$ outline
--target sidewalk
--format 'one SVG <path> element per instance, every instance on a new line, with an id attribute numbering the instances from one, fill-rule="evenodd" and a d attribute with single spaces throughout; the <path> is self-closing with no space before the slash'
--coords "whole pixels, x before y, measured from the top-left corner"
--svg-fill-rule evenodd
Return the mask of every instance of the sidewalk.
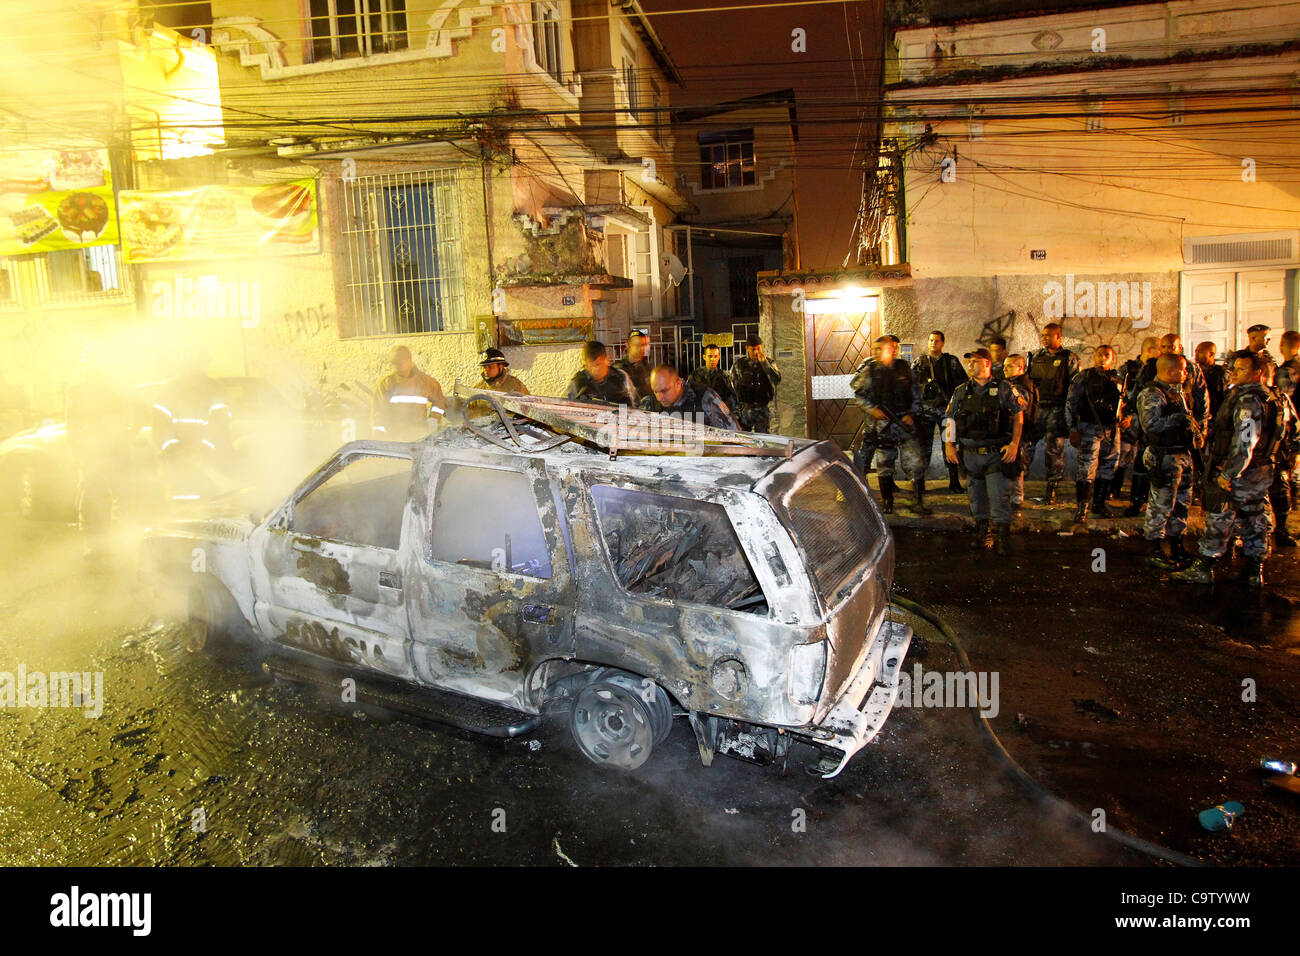
<path id="1" fill-rule="evenodd" d="M 1058 504 L 1049 507 L 1039 502 L 1045 492 L 1046 481 L 1026 481 L 1023 515 L 1012 522 L 1012 533 L 1083 534 L 1116 537 L 1141 537 L 1145 511 L 1137 517 L 1096 518 L 1090 511 L 1085 524 L 1074 523 L 1076 505 L 1074 480 L 1064 480 L 1057 487 Z M 910 511 L 912 499 L 911 482 L 901 483 L 895 495 L 895 513 L 885 516 L 891 527 L 952 531 L 968 530 L 973 524 L 967 495 L 949 492 L 947 476 L 927 480 L 925 503 L 935 514 L 921 518 Z M 1122 497 L 1108 500 L 1108 509 L 1118 516 L 1128 507 L 1130 482 L 1126 480 Z M 1194 503 L 1189 513 L 1188 532 L 1198 535 L 1204 526 L 1200 507 Z M 875 500 L 880 501 L 876 476 L 872 473 L 866 477 Z"/>

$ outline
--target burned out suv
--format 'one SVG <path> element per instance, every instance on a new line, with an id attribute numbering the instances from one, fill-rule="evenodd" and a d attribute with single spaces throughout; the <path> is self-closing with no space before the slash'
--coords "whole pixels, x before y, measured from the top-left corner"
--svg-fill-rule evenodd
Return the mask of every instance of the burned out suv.
<path id="1" fill-rule="evenodd" d="M 668 736 L 674 715 L 688 715 L 706 766 L 718 752 L 762 763 L 785 760 L 794 740 L 821 748 L 823 775 L 832 777 L 879 731 L 893 705 L 911 630 L 887 615 L 895 547 L 877 507 L 843 454 L 831 444 L 686 426 L 697 454 L 659 454 L 623 420 L 597 431 L 594 417 L 613 413 L 561 400 L 496 396 L 494 416 L 463 417 L 419 443 L 353 442 L 342 447 L 264 519 L 201 519 L 158 530 L 146 544 L 157 570 L 182 586 L 188 605 L 187 639 L 193 646 L 249 629 L 268 647 L 268 667 L 285 678 L 339 686 L 340 676 L 352 676 L 359 703 L 364 699 L 502 737 L 529 732 L 548 713 L 566 714 L 579 749 L 597 764 L 633 770 Z"/>

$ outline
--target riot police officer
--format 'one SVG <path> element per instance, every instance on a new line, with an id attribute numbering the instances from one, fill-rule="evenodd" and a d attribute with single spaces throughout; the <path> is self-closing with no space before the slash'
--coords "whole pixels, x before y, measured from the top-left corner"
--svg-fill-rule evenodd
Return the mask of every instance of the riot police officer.
<path id="1" fill-rule="evenodd" d="M 1145 383 L 1140 381 L 1146 362 L 1159 356 L 1159 339 L 1153 335 L 1143 338 L 1139 356 L 1125 361 L 1119 369 L 1125 407 L 1134 412 L 1129 425 L 1121 431 L 1120 453 L 1109 497 L 1117 497 L 1122 494 L 1125 474 L 1131 472 L 1130 506 L 1122 513 L 1126 517 L 1134 517 L 1141 513 L 1149 494 L 1149 486 L 1142 458 L 1141 430 L 1136 411 L 1136 398 Z"/>
<path id="2" fill-rule="evenodd" d="M 878 480 L 883 510 L 892 514 L 895 488 L 895 465 L 901 451 L 904 469 L 912 476 L 915 491 L 914 512 L 922 516 L 933 513 L 924 504 L 924 468 L 915 424 L 920 415 L 920 402 L 909 365 L 896 357 L 899 341 L 894 335 L 881 335 L 873 345 L 873 357 L 860 364 L 851 383 L 857 401 L 869 415 L 864 426 L 868 433 L 864 439 L 875 449 Z"/>
<path id="3" fill-rule="evenodd" d="M 1137 396 L 1138 415 L 1145 445 L 1144 460 L 1150 485 L 1144 534 L 1148 547 L 1147 565 L 1158 569 L 1168 570 L 1191 558 L 1181 544 L 1190 504 L 1193 478 L 1193 455 L 1202 443 L 1199 422 L 1188 406 L 1183 389 L 1188 362 L 1178 353 L 1166 353 L 1157 360 L 1157 376 Z M 1170 556 L 1166 560 L 1162 544 L 1167 537 L 1170 542 Z"/>
<path id="4" fill-rule="evenodd" d="M 781 382 L 781 374 L 777 363 L 766 357 L 761 339 L 757 333 L 749 333 L 746 342 L 746 355 L 735 360 L 731 372 L 731 384 L 736 400 L 735 417 L 743 431 L 767 433 L 771 430 L 769 404 L 776 395 L 776 386 Z"/>
<path id="5" fill-rule="evenodd" d="M 1106 505 L 1107 492 L 1119 457 L 1119 431 L 1127 422 L 1121 419 L 1122 394 L 1118 377 L 1114 371 L 1115 351 L 1110 345 L 1101 345 L 1093 353 L 1093 367 L 1077 374 L 1072 381 L 1068 392 L 1066 412 L 1071 444 L 1079 451 L 1076 478 L 1076 522 L 1083 522 L 1087 517 L 1090 499 L 1094 514 L 1100 518 L 1112 517 Z"/>
<path id="6" fill-rule="evenodd" d="M 928 470 L 936 426 L 943 419 L 954 389 L 968 377 L 957 356 L 944 352 L 945 338 L 943 331 L 935 330 L 929 334 L 926 353 L 914 361 L 912 371 L 921 399 L 921 414 L 917 431 L 924 466 Z M 949 492 L 958 493 L 963 492 L 959 479 L 959 465 L 948 463 Z"/>
<path id="7" fill-rule="evenodd" d="M 1027 360 L 1022 354 L 1007 355 L 1004 364 L 1005 380 L 1016 389 L 1022 416 L 1022 428 L 1014 477 L 1011 478 L 1010 501 L 1013 516 L 1018 517 L 1022 514 L 1025 478 L 1029 469 L 1035 442 L 1033 430 L 1037 415 L 1038 394 L 1036 385 L 1026 372 Z"/>
<path id="8" fill-rule="evenodd" d="M 721 349 L 716 345 L 706 345 L 702 351 L 703 364 L 697 367 L 690 373 L 689 381 L 697 392 L 710 388 L 729 409 L 734 409 L 737 404 L 730 380 L 727 375 L 720 367 Z"/>
<path id="9" fill-rule="evenodd" d="M 1008 553 L 1011 516 L 1009 499 L 1010 485 L 1008 466 L 1014 468 L 1018 455 L 1023 416 L 1019 395 L 1013 386 L 992 378 L 992 356 L 982 347 L 966 355 L 970 377 L 955 388 L 945 414 L 953 426 L 945 438 L 945 457 L 950 464 L 957 464 L 959 447 L 968 475 L 968 499 L 976 524 L 972 547 L 990 547 L 995 541 L 990 523 L 990 513 L 997 530 L 996 548 L 999 555 Z"/>
<path id="10" fill-rule="evenodd" d="M 1204 500 L 1206 527 L 1194 565 L 1172 576 L 1178 580 L 1211 584 L 1215 565 L 1235 536 L 1241 535 L 1245 560 L 1243 578 L 1250 587 L 1263 587 L 1262 564 L 1269 551 L 1269 537 L 1274 523 L 1267 492 L 1272 481 L 1276 454 L 1285 432 L 1285 409 L 1277 396 L 1262 385 L 1263 361 L 1257 351 L 1247 348 L 1234 354 L 1231 390 L 1215 418 L 1206 465 Z"/>
<path id="11" fill-rule="evenodd" d="M 617 404 L 637 407 L 636 389 L 629 375 L 620 369 L 613 367 L 605 345 L 597 340 L 591 340 L 584 344 L 582 355 L 583 367 L 571 378 L 567 392 L 567 399 L 608 404 Z"/>
<path id="12" fill-rule="evenodd" d="M 1056 504 L 1057 487 L 1064 474 L 1065 444 L 1068 433 L 1065 408 L 1069 385 L 1079 370 L 1079 359 L 1073 352 L 1062 347 L 1062 326 L 1058 323 L 1050 323 L 1043 328 L 1041 335 L 1042 349 L 1031 354 L 1028 373 L 1038 387 L 1039 399 L 1038 417 L 1035 430 L 1035 438 L 1043 442 L 1047 487 L 1044 503 Z"/>

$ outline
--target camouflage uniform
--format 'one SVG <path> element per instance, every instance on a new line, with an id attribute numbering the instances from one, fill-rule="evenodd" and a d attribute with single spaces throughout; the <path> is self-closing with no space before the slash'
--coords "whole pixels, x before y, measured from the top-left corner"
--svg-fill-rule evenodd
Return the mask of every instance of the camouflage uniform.
<path id="1" fill-rule="evenodd" d="M 642 400 L 640 408 L 650 412 L 662 412 L 674 414 L 703 415 L 703 422 L 712 427 L 738 430 L 738 426 L 727 407 L 713 390 L 708 388 L 699 389 L 688 381 L 683 381 L 683 391 L 678 401 L 672 406 L 663 406 L 653 393 Z M 699 419 L 690 418 L 688 420 L 694 422 Z"/>
<path id="2" fill-rule="evenodd" d="M 913 377 L 921 397 L 921 413 L 917 430 L 923 461 L 927 469 L 932 456 L 934 436 L 937 425 L 945 418 L 945 412 L 958 385 L 968 380 L 968 375 L 955 355 L 945 352 L 936 360 L 927 353 L 914 361 L 912 367 Z"/>
<path id="3" fill-rule="evenodd" d="M 627 375 L 635 391 L 635 398 L 634 405 L 652 393 L 651 377 L 652 367 L 648 359 L 644 358 L 636 362 L 632 362 L 626 356 L 612 363 L 612 367 Z"/>
<path id="4" fill-rule="evenodd" d="M 1065 447 L 1068 431 L 1065 409 L 1069 384 L 1080 369 L 1078 357 L 1072 351 L 1062 348 L 1054 352 L 1044 349 L 1030 354 L 1028 373 L 1038 388 L 1040 402 L 1035 425 L 1035 439 L 1043 441 L 1045 469 L 1049 500 L 1054 496 L 1056 486 L 1064 475 Z"/>
<path id="5" fill-rule="evenodd" d="M 769 433 L 771 429 L 769 404 L 775 396 L 776 386 L 781 382 L 781 373 L 776 363 L 769 359 L 759 362 L 751 359 L 746 355 L 735 360 L 730 374 L 732 389 L 736 398 L 735 416 L 742 431 Z"/>
<path id="6" fill-rule="evenodd" d="M 1146 541 L 1159 543 L 1162 539 L 1179 540 L 1186 526 L 1193 479 L 1193 451 L 1195 446 L 1192 424 L 1183 396 L 1177 387 L 1156 380 L 1144 387 L 1137 397 L 1137 412 L 1146 445 L 1143 460 L 1151 483 L 1144 533 Z"/>
<path id="7" fill-rule="evenodd" d="M 695 368 L 690 374 L 688 381 L 699 391 L 710 388 L 724 404 L 731 410 L 735 410 L 738 405 L 735 394 L 727 374 L 719 367 L 711 369 L 702 365 Z"/>
<path id="8" fill-rule="evenodd" d="M 1036 385 L 1026 372 L 1008 380 L 1027 403 L 1022 409 L 1023 414 L 1022 433 L 1017 455 L 1017 474 L 1011 481 L 1010 504 L 1017 509 L 1024 504 L 1024 482 L 1031 463 L 1035 444 L 1034 428 L 1037 415 L 1038 394 Z"/>
<path id="9" fill-rule="evenodd" d="M 1009 495 L 1011 482 L 1004 469 L 1011 470 L 1001 461 L 1001 449 L 1012 440 L 1014 417 L 1022 411 L 1016 389 L 1004 382 L 991 379 L 982 385 L 970 379 L 956 387 L 944 415 L 954 422 L 956 442 L 960 447 L 969 478 L 967 491 L 972 514 L 979 530 L 985 529 L 990 519 L 1000 528 L 1009 526 L 1011 519 Z"/>
<path id="10" fill-rule="evenodd" d="M 877 472 L 882 500 L 888 510 L 892 510 L 896 463 L 901 449 L 904 469 L 913 480 L 919 496 L 923 496 L 924 463 L 914 425 L 910 428 L 903 423 L 904 416 L 912 416 L 915 423 L 920 413 L 920 400 L 909 367 L 905 361 L 897 359 L 889 367 L 871 358 L 859 365 L 851 384 L 857 402 L 869 414 L 864 423 L 864 443 L 875 449 Z M 883 421 L 870 416 L 871 409 L 882 409 L 888 417 Z M 918 500 L 916 509 L 923 510 L 923 503 Z"/>
<path id="11" fill-rule="evenodd" d="M 567 393 L 567 399 L 637 407 L 635 388 L 630 377 L 623 371 L 611 365 L 604 379 L 598 382 L 584 369 L 577 372 L 570 381 Z"/>
<path id="12" fill-rule="evenodd" d="M 1082 434 L 1077 465 L 1077 479 L 1091 483 L 1098 478 L 1107 483 L 1113 476 L 1119 455 L 1118 418 L 1121 392 L 1117 374 L 1092 367 L 1075 376 L 1070 386 L 1066 406 L 1067 426 L 1071 432 L 1078 431 Z"/>
<path id="13" fill-rule="evenodd" d="M 1212 561 L 1222 556 L 1235 536 L 1241 535 L 1244 555 L 1253 562 L 1262 562 L 1269 552 L 1269 536 L 1273 526 L 1273 516 L 1268 497 L 1277 450 L 1287 428 L 1285 404 L 1265 386 L 1255 383 L 1237 386 L 1230 391 L 1215 419 L 1211 451 L 1207 466 L 1207 484 L 1222 475 L 1232 485 L 1224 500 L 1214 501 L 1207 490 L 1206 531 L 1200 542 L 1200 556 Z"/>

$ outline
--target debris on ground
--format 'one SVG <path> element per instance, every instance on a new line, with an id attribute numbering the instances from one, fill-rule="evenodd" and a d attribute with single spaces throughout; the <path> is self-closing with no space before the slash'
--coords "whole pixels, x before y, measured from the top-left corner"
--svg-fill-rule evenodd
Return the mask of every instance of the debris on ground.
<path id="1" fill-rule="evenodd" d="M 1198 815 L 1198 819 L 1203 828 L 1212 832 L 1217 832 L 1231 829 L 1237 817 L 1244 813 L 1245 807 L 1237 801 L 1225 801 L 1224 803 L 1202 811 Z"/>
<path id="2" fill-rule="evenodd" d="M 1072 699 L 1074 705 L 1079 711 L 1093 714 L 1111 721 L 1119 720 L 1121 716 L 1120 712 L 1093 699 Z"/>

